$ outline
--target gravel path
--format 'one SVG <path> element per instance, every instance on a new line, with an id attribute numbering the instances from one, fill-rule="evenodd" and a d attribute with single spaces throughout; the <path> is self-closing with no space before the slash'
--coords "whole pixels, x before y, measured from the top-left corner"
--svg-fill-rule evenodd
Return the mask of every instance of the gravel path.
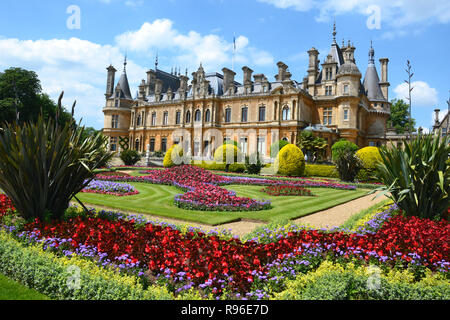
<path id="1" fill-rule="evenodd" d="M 316 228 L 325 228 L 329 229 L 335 226 L 339 226 L 349 219 L 353 215 L 359 213 L 361 210 L 366 209 L 386 199 L 386 197 L 381 196 L 374 200 L 373 201 L 374 195 L 369 195 L 348 202 L 344 204 L 297 219 L 292 221 L 297 224 L 314 226 Z M 262 222 L 243 220 L 218 226 L 214 226 L 192 222 L 150 215 L 137 212 L 132 212 L 120 210 L 122 212 L 128 214 L 141 214 L 147 218 L 154 221 L 161 221 L 173 224 L 182 225 L 188 225 L 201 228 L 206 231 L 215 230 L 229 230 L 234 235 L 241 237 L 252 231 L 256 228 L 266 224 Z M 117 211 L 117 209 L 88 204 L 86 206 L 102 210 L 102 209 L 106 210 Z"/>

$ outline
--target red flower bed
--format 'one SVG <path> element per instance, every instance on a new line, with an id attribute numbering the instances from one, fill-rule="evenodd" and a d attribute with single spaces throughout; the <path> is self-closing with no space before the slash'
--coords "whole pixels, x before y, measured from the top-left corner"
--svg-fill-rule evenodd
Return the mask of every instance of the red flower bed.
<path id="1" fill-rule="evenodd" d="M 166 273 L 173 277 L 182 273 L 186 278 L 196 286 L 208 283 L 220 294 L 224 282 L 235 292 L 248 292 L 257 275 L 263 275 L 269 273 L 269 267 L 273 262 L 297 256 L 303 256 L 312 250 L 324 257 L 328 254 L 335 258 L 357 259 L 367 262 L 393 266 L 399 263 L 424 266 L 433 270 L 442 269 L 449 271 L 450 251 L 450 225 L 447 221 L 435 222 L 423 219 L 395 216 L 387 221 L 379 231 L 373 234 L 350 234 L 342 232 L 323 232 L 316 230 L 298 230 L 267 244 L 250 241 L 243 243 L 237 239 L 225 240 L 199 233 L 191 233 L 183 234 L 177 230 L 148 223 L 138 228 L 133 221 L 110 221 L 98 218 L 77 218 L 67 222 L 47 224 L 37 221 L 26 226 L 26 230 L 38 232 L 38 237 L 48 238 L 69 239 L 73 249 L 83 245 L 95 247 L 99 253 L 106 253 L 111 261 L 126 254 L 130 263 L 139 263 L 155 275 Z"/>
<path id="2" fill-rule="evenodd" d="M 274 185 L 276 186 L 269 186 L 262 189 L 261 192 L 264 192 L 272 196 L 313 196 L 312 192 L 308 189 L 298 186 L 278 185 Z"/>
<path id="3" fill-rule="evenodd" d="M 11 200 L 4 194 L 0 194 L 0 219 L 9 209 L 13 210 L 15 209 L 13 205 Z"/>

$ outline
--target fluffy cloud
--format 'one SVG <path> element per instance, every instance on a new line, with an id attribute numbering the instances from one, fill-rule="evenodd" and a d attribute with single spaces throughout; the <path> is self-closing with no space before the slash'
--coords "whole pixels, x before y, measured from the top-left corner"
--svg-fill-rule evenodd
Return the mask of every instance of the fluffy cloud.
<path id="1" fill-rule="evenodd" d="M 430 87 L 428 83 L 421 81 L 417 81 L 410 83 L 413 88 L 411 93 L 412 105 L 420 107 L 435 107 L 438 103 L 438 91 L 434 88 Z M 409 88 L 407 83 L 402 83 L 395 88 L 394 91 L 396 94 L 396 98 L 406 100 L 406 97 L 408 97 L 408 92 Z"/>
<path id="2" fill-rule="evenodd" d="M 76 116 L 78 120 L 81 116 L 85 119 L 84 124 L 98 128 L 103 127 L 103 117 L 102 108 L 104 104 L 104 94 L 106 83 L 106 66 L 110 65 L 121 66 L 123 62 L 123 56 L 118 48 L 108 45 L 101 45 L 76 38 L 65 40 L 58 39 L 46 40 L 36 40 L 0 39 L 0 70 L 15 66 L 35 71 L 38 75 L 42 83 L 43 90 L 55 100 L 64 89 L 64 104 L 69 107 L 77 99 Z M 129 80 L 139 80 L 145 72 L 143 68 L 129 60 L 128 67 Z M 130 85 L 135 88 L 139 84 L 131 82 Z M 119 77 L 122 70 L 119 70 Z"/>
<path id="3" fill-rule="evenodd" d="M 369 15 L 367 9 L 372 6 L 378 6 L 381 10 L 381 15 L 382 23 L 395 27 L 403 27 L 412 24 L 435 23 L 446 23 L 450 22 L 450 2 L 447 0 L 430 0 L 426 1 L 420 0 L 398 0 L 394 1 L 390 0 L 326 0 L 322 1 L 306 0 L 257 0 L 260 2 L 271 4 L 278 8 L 290 8 L 299 11 L 308 11 L 314 9 L 320 12 L 316 19 L 320 21 L 327 21 L 331 17 L 338 15 L 355 12 L 364 15 Z"/>
<path id="4" fill-rule="evenodd" d="M 175 65 L 182 65 L 192 70 L 198 67 L 200 61 L 208 71 L 219 71 L 223 66 L 231 64 L 234 49 L 234 45 L 232 41 L 227 41 L 216 34 L 209 34 L 203 35 L 195 31 L 191 31 L 185 34 L 181 33 L 175 29 L 171 20 L 167 19 L 159 19 L 152 22 L 147 22 L 143 24 L 139 30 L 129 31 L 117 36 L 115 39 L 117 46 L 123 49 L 129 50 L 141 53 L 154 53 L 156 49 L 165 50 L 171 55 L 171 63 Z M 273 57 L 266 51 L 257 49 L 249 45 L 249 39 L 242 35 L 236 38 L 236 62 L 242 64 L 246 64 L 250 63 L 257 66 L 266 66 L 274 63 Z"/>

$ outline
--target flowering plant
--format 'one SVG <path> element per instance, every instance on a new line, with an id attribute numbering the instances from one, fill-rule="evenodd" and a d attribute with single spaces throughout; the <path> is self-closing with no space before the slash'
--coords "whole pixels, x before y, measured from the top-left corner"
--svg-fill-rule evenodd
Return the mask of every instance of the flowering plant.
<path id="1" fill-rule="evenodd" d="M 276 185 L 274 186 L 268 186 L 262 189 L 261 191 L 273 196 L 313 196 L 312 192 L 310 190 L 303 187 L 298 186 Z"/>
<path id="2" fill-rule="evenodd" d="M 128 184 L 109 181 L 93 180 L 81 191 L 87 193 L 96 193 L 112 195 L 121 196 L 135 195 L 139 193 L 134 187 Z"/>

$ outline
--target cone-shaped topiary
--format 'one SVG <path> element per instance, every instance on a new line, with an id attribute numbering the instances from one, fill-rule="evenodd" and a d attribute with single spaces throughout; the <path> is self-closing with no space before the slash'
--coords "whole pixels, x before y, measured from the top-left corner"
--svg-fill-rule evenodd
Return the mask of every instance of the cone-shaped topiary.
<path id="1" fill-rule="evenodd" d="M 182 147 L 176 144 L 175 143 L 166 153 L 163 161 L 163 165 L 165 168 L 169 168 L 174 166 L 183 164 L 183 151 Z"/>
<path id="2" fill-rule="evenodd" d="M 305 166 L 305 161 L 303 152 L 296 146 L 292 144 L 288 144 L 280 150 L 274 164 L 275 168 L 279 174 L 290 176 L 301 176 L 304 174 Z"/>
<path id="3" fill-rule="evenodd" d="M 356 178 L 361 181 L 373 181 L 377 179 L 375 175 L 378 164 L 382 162 L 382 159 L 378 147 L 366 147 L 361 149 L 356 152 L 356 156 L 362 161 L 363 167 L 359 172 Z"/>

